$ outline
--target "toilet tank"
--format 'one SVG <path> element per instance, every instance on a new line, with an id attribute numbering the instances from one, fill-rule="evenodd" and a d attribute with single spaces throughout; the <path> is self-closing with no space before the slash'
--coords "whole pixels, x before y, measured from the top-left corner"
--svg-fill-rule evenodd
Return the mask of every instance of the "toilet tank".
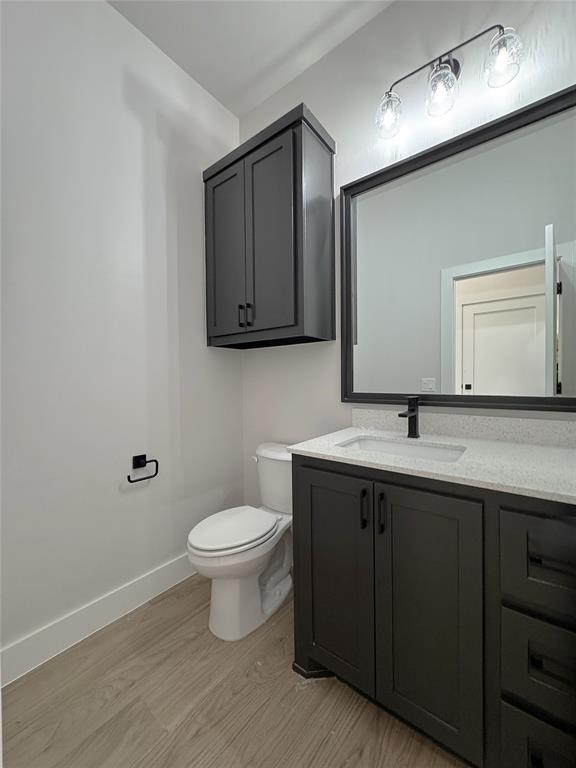
<path id="1" fill-rule="evenodd" d="M 261 443 L 256 450 L 257 466 L 262 505 L 270 509 L 286 514 L 292 514 L 292 493 L 291 456 L 285 444 L 273 443 Z"/>

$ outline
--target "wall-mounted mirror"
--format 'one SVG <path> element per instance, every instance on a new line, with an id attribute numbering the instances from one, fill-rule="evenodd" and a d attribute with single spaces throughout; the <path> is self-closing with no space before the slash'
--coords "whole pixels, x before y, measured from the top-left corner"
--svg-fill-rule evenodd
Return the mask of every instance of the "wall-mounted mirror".
<path id="1" fill-rule="evenodd" d="M 343 262 L 343 400 L 355 402 L 397 402 L 415 393 L 428 403 L 569 410 L 576 409 L 576 87 L 342 188 Z"/>

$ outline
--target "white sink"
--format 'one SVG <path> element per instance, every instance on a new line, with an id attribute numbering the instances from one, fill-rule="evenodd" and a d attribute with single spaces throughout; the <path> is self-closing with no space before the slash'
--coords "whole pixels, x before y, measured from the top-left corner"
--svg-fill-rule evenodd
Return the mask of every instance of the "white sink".
<path id="1" fill-rule="evenodd" d="M 368 452 L 399 456 L 405 456 L 447 462 L 456 462 L 467 449 L 462 446 L 425 442 L 420 439 L 398 439 L 374 436 L 358 436 L 336 444 L 340 447 L 347 449 L 354 449 Z"/>

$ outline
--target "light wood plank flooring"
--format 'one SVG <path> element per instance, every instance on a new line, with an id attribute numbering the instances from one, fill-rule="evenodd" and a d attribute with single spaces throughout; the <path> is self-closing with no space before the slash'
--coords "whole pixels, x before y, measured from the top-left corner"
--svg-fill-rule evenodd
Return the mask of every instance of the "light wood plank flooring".
<path id="1" fill-rule="evenodd" d="M 209 582 L 196 575 L 92 636 L 4 689 L 4 768 L 449 768 L 463 764 L 335 679 L 307 681 L 292 672 L 292 605 L 290 601 L 260 629 L 238 643 L 224 643 L 208 632 Z"/>

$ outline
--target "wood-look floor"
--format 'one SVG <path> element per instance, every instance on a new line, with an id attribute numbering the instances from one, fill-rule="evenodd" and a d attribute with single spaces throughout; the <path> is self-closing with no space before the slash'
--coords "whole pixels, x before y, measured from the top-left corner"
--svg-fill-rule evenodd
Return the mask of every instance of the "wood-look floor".
<path id="1" fill-rule="evenodd" d="M 3 696 L 5 768 L 309 768 L 451 768 L 463 765 L 429 741 L 333 678 L 307 681 L 292 672 L 292 605 L 290 601 L 258 631 L 238 643 L 224 643 L 208 632 L 209 582 L 196 575 L 82 642 L 5 688 Z"/>

